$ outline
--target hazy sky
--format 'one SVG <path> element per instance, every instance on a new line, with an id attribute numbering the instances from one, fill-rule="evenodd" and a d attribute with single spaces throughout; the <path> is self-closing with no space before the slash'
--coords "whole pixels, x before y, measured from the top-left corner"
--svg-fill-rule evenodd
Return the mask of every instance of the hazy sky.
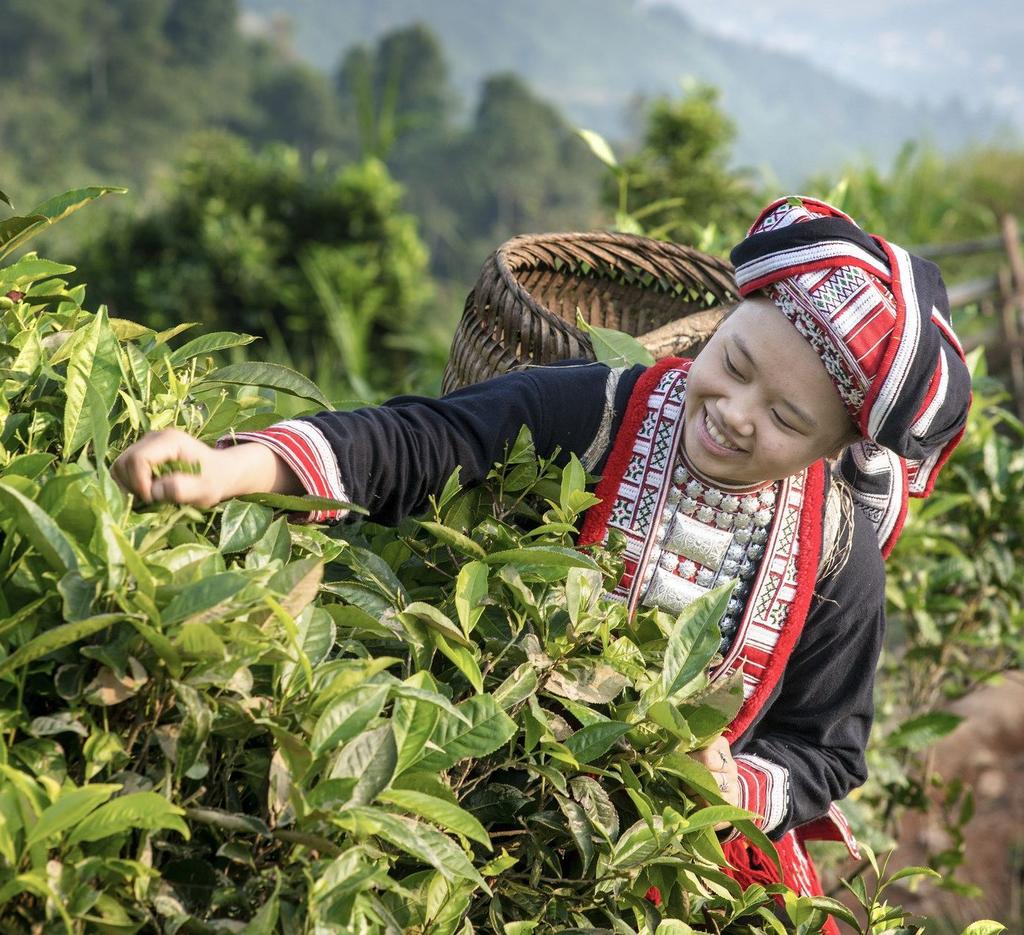
<path id="1" fill-rule="evenodd" d="M 645 0 L 679 6 L 704 27 L 719 33 L 799 54 L 853 82 L 890 97 L 939 103 L 955 95 L 970 105 L 986 106 L 1008 115 L 1024 130 L 1024 0 L 778 0 Z"/>

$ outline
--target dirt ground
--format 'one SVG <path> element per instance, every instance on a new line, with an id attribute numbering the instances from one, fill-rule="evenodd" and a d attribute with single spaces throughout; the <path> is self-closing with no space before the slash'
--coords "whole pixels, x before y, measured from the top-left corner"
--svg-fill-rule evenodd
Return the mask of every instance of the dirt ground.
<path id="1" fill-rule="evenodd" d="M 966 859 L 956 878 L 978 886 L 984 894 L 973 901 L 923 885 L 918 892 L 900 891 L 900 900 L 907 908 L 932 918 L 943 918 L 956 923 L 956 933 L 968 922 L 982 917 L 1004 922 L 1009 933 L 1024 935 L 1024 672 L 1008 673 L 998 685 L 986 686 L 950 707 L 966 720 L 937 746 L 935 767 L 946 778 L 958 777 L 974 791 L 976 811 L 966 830 Z M 928 853 L 940 850 L 948 844 L 940 825 L 910 814 L 900 836 L 902 843 L 891 867 L 926 863 Z"/>

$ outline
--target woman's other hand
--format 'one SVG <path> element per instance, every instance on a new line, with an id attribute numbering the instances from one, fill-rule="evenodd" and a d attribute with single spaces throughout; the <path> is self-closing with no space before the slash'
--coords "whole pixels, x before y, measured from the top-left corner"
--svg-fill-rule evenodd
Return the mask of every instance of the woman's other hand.
<path id="1" fill-rule="evenodd" d="M 731 753 L 731 748 L 727 740 L 720 736 L 703 748 L 690 752 L 690 756 L 702 764 L 709 770 L 717 785 L 721 795 L 729 805 L 741 806 L 739 781 L 737 764 Z M 724 822 L 715 826 L 716 831 L 729 827 L 729 822 Z"/>

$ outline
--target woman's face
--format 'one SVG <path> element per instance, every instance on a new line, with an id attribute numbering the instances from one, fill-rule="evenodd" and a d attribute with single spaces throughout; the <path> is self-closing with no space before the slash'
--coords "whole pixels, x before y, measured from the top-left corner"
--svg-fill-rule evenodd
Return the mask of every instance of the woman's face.
<path id="1" fill-rule="evenodd" d="M 729 315 L 692 364 L 687 382 L 684 430 L 684 447 L 691 464 L 709 480 L 730 485 L 748 485 L 777 480 L 796 473 L 820 458 L 830 455 L 852 438 L 853 425 L 816 352 L 768 298 L 751 296 Z"/>

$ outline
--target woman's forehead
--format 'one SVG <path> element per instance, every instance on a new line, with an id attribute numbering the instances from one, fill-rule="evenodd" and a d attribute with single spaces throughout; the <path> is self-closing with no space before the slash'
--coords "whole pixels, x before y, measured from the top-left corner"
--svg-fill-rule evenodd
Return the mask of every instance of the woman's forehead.
<path id="1" fill-rule="evenodd" d="M 805 413 L 816 426 L 830 432 L 849 421 L 845 408 L 818 354 L 809 342 L 768 298 L 759 296 L 746 299 L 725 320 L 715 337 L 739 360 L 733 360 L 755 373 L 760 384 L 773 395 Z"/>

